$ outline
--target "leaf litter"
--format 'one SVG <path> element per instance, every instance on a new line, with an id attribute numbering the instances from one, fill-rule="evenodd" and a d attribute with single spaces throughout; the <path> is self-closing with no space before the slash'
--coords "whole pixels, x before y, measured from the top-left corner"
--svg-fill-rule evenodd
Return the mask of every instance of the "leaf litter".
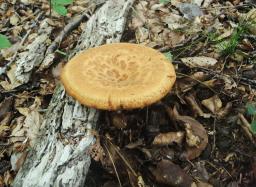
<path id="1" fill-rule="evenodd" d="M 101 171 L 102 175 L 96 180 L 98 186 L 118 186 L 118 180 L 112 180 L 118 175 L 123 186 L 255 186 L 255 141 L 255 133 L 252 126 L 255 121 L 254 110 L 249 115 L 246 111 L 247 103 L 255 103 L 256 73 L 255 33 L 256 10 L 252 1 L 242 0 L 231 1 L 193 0 L 167 0 L 163 1 L 153 0 L 140 0 L 133 6 L 122 41 L 142 44 L 156 49 L 168 55 L 175 67 L 177 74 L 177 80 L 173 90 L 161 101 L 151 106 L 135 111 L 125 111 L 114 113 L 103 112 L 99 125 L 101 129 L 97 136 L 98 142 L 92 147 L 91 154 L 94 160 L 91 167 L 92 173 Z M 26 52 L 26 48 L 41 36 L 37 31 L 43 22 L 42 18 L 47 17 L 49 26 L 53 28 L 50 38 L 44 39 L 48 47 L 71 18 L 87 10 L 88 1 L 75 1 L 70 5 L 66 6 L 67 12 L 65 19 L 56 13 L 50 11 L 49 1 L 43 0 L 39 2 L 33 0 L 5 1 L 0 1 L 0 34 L 10 41 L 5 40 L 11 47 L 0 50 L 0 160 L 0 186 L 10 185 L 27 155 L 27 151 L 36 144 L 37 139 L 40 135 L 40 126 L 54 89 L 59 80 L 59 76 L 62 66 L 68 60 L 64 54 L 68 54 L 75 45 L 76 39 L 82 31 L 81 26 L 64 39 L 58 46 L 58 52 L 54 52 L 45 60 L 49 66 L 43 70 L 33 72 L 31 80 L 28 84 L 23 85 L 15 79 L 16 68 L 13 62 Z M 6 72 L 2 69 L 9 64 Z"/>

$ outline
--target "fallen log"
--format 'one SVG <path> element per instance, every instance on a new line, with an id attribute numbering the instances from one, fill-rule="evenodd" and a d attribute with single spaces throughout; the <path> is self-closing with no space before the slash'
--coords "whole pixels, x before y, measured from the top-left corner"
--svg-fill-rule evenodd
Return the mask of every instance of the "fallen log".
<path id="1" fill-rule="evenodd" d="M 35 186 L 73 186 L 77 187 L 81 186 L 85 186 L 85 180 L 91 161 L 89 153 L 90 146 L 96 141 L 91 133 L 96 127 L 100 111 L 82 106 L 70 97 L 66 95 L 62 85 L 58 85 L 46 113 L 44 122 L 40 128 L 40 136 L 36 144 L 28 153 L 25 161 L 15 178 L 13 186 L 22 186 L 26 187 Z M 70 57 L 74 56 L 82 50 L 107 43 L 119 42 L 125 27 L 127 15 L 134 1 L 135 0 L 109 0 L 102 5 L 95 14 L 90 17 L 80 38 L 78 44 Z"/>

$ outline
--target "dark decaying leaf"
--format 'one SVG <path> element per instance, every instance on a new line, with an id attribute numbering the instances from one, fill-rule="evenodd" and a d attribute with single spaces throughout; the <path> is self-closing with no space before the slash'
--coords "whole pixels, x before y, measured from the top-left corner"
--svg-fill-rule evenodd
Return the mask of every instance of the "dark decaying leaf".
<path id="1" fill-rule="evenodd" d="M 178 91 L 182 93 L 188 92 L 190 90 L 196 85 L 200 83 L 198 82 L 202 82 L 206 80 L 207 76 L 204 72 L 197 72 L 193 74 L 186 77 L 185 77 L 178 79 L 177 79 L 176 83 Z"/>
<path id="2" fill-rule="evenodd" d="M 208 143 L 208 137 L 207 132 L 203 126 L 203 125 L 193 118 L 189 116 L 181 116 L 178 112 L 176 108 L 174 106 L 173 112 L 173 116 L 175 119 L 176 120 L 183 123 L 183 125 L 187 128 L 186 130 L 187 134 L 187 138 L 191 138 L 196 140 L 196 145 L 192 146 L 186 145 L 186 151 L 182 154 L 182 158 L 184 158 L 190 160 L 197 158 L 202 152 L 206 147 Z M 188 128 L 190 128 L 190 134 L 188 134 Z"/>
<path id="3" fill-rule="evenodd" d="M 4 119 L 0 121 L 0 140 L 6 141 L 7 138 L 10 133 L 10 129 L 9 125 L 12 117 L 12 113 L 11 112 L 7 112 L 4 118 L 2 118 Z"/>
<path id="4" fill-rule="evenodd" d="M 156 168 L 152 167 L 150 169 L 156 181 L 161 184 L 170 186 L 175 187 L 196 187 L 196 185 L 193 181 L 192 177 L 191 177 L 187 174 L 177 165 L 168 160 L 161 160 L 161 161 L 157 163 Z"/>
<path id="5" fill-rule="evenodd" d="M 14 103 L 13 97 L 8 97 L 6 98 L 1 102 L 0 107 L 0 120 L 2 120 L 6 114 L 7 112 L 11 111 L 12 107 L 13 107 L 13 103 Z"/>
<path id="6" fill-rule="evenodd" d="M 112 114 L 111 112 L 110 118 L 113 126 L 114 126 L 119 129 L 122 129 L 126 127 L 127 125 L 127 117 L 122 113 L 113 112 Z"/>
<path id="7" fill-rule="evenodd" d="M 11 168 L 10 162 L 5 160 L 2 160 L 0 163 L 0 175 L 5 174 L 3 173 Z"/>

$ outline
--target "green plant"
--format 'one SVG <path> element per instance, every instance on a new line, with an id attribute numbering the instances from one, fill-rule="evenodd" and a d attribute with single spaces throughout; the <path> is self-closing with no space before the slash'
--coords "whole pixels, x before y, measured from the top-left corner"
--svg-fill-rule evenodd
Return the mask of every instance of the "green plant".
<path id="1" fill-rule="evenodd" d="M 252 121 L 250 125 L 251 125 L 251 132 L 252 130 L 253 134 L 256 134 L 256 104 L 254 103 L 247 103 L 246 106 L 247 114 L 251 116 L 252 117 Z"/>
<path id="2" fill-rule="evenodd" d="M 237 46 L 242 38 L 242 35 L 249 32 L 249 30 L 252 26 L 255 23 L 248 21 L 242 21 L 238 24 L 237 28 L 235 28 L 232 34 L 229 39 L 218 42 L 217 47 L 220 51 L 222 55 L 229 55 L 234 53 L 236 49 Z"/>
<path id="3" fill-rule="evenodd" d="M 172 0 L 159 0 L 160 3 L 166 4 L 170 2 Z"/>
<path id="4" fill-rule="evenodd" d="M 65 6 L 73 3 L 73 0 L 50 0 L 50 2 L 52 9 L 60 15 L 65 16 L 66 16 L 67 12 L 67 10 Z"/>
<path id="5" fill-rule="evenodd" d="M 217 44 L 217 47 L 220 51 L 222 55 L 226 55 L 233 54 L 235 52 L 236 48 L 239 43 L 241 36 L 242 30 L 241 28 L 237 28 L 232 34 L 230 38 L 227 40 L 221 41 L 221 42 Z"/>
<path id="6" fill-rule="evenodd" d="M 172 56 L 171 52 L 167 52 L 163 53 L 170 62 L 173 58 L 173 54 Z"/>
<path id="7" fill-rule="evenodd" d="M 0 34 L 0 49 L 2 49 L 7 48 L 11 46 L 11 44 L 7 37 L 4 35 Z"/>

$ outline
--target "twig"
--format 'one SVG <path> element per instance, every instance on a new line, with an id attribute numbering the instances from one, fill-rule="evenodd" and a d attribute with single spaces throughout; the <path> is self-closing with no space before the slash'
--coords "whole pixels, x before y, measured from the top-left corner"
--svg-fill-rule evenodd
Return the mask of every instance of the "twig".
<path id="1" fill-rule="evenodd" d="M 116 152 L 122 160 L 132 173 L 135 177 L 139 177 L 138 176 L 136 173 L 125 158 L 124 157 L 116 147 L 116 146 L 112 144 L 112 142 L 108 139 L 106 137 L 106 141 L 107 139 L 108 141 L 113 147 Z"/>
<path id="2" fill-rule="evenodd" d="M 108 154 L 113 166 L 115 172 L 117 177 L 118 183 L 119 181 L 119 186 L 122 187 L 121 181 L 118 174 L 115 164 L 113 158 L 106 145 L 103 143 L 103 145 L 105 148 Z"/>
<path id="3" fill-rule="evenodd" d="M 178 44 L 175 46 L 170 46 L 172 45 L 165 46 L 161 48 L 157 49 L 158 51 L 162 52 L 166 52 L 172 49 L 172 50 L 176 50 L 178 47 L 179 49 L 183 47 L 188 47 L 183 45 L 186 45 L 184 44 L 195 42 L 200 39 L 202 38 L 198 35 L 195 35 L 197 36 L 191 38 L 186 41 L 182 42 L 184 43 Z"/>
<path id="4" fill-rule="evenodd" d="M 203 85 L 210 89 L 212 91 L 216 94 L 220 94 L 217 92 L 213 89 L 201 81 L 197 79 L 192 77 L 189 75 L 188 75 L 181 73 L 177 72 L 178 75 L 182 75 L 183 76 L 188 77 Z"/>
<path id="5" fill-rule="evenodd" d="M 86 18 L 90 18 L 90 16 L 89 14 L 91 13 L 90 8 L 94 6 L 91 5 L 84 13 L 73 18 L 64 28 L 51 44 L 47 49 L 46 54 L 45 52 L 46 56 L 45 59 L 40 66 L 38 70 L 41 71 L 42 71 L 48 68 L 53 62 L 54 54 L 53 54 L 55 51 L 59 46 L 65 37 L 73 30 L 79 26 L 82 21 Z M 48 60 L 49 59 L 51 60 Z"/>
<path id="6" fill-rule="evenodd" d="M 254 144 L 256 143 L 252 133 L 251 130 L 250 124 L 249 123 L 245 117 L 243 116 L 244 115 L 239 113 L 238 116 L 241 122 L 240 125 L 246 134 L 246 135 L 252 142 Z"/>
<path id="7" fill-rule="evenodd" d="M 242 84 L 250 85 L 251 86 L 255 88 L 256 88 L 256 80 L 249 79 L 244 77 L 239 77 L 237 74 L 236 76 L 232 75 L 226 75 L 222 73 L 206 68 L 202 67 L 197 66 L 199 67 L 194 67 L 194 69 L 198 69 L 205 72 L 215 76 L 224 77 L 236 79 Z M 186 66 L 187 65 L 180 61 L 173 61 L 174 64 L 182 64 Z"/>
<path id="8" fill-rule="evenodd" d="M 208 10 L 212 10 L 213 9 L 214 10 L 218 8 L 219 9 L 225 9 L 232 8 L 236 9 L 234 8 L 247 7 L 254 7 L 255 5 L 251 3 L 247 3 L 245 4 L 240 5 L 228 6 L 221 6 L 207 7 L 203 7 L 200 9 Z"/>
<path id="9" fill-rule="evenodd" d="M 213 154 L 214 150 L 216 146 L 216 116 L 214 116 L 213 129 L 213 142 L 211 154 Z"/>

